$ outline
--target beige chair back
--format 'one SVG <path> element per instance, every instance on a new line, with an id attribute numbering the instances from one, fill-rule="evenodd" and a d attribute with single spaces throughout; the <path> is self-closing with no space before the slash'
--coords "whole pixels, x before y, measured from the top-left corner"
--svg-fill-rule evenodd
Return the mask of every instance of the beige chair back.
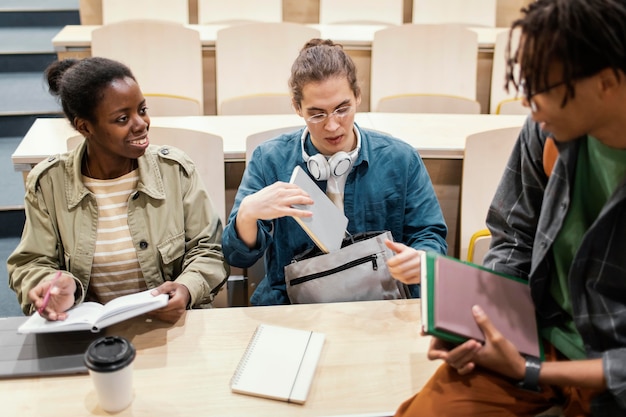
<path id="1" fill-rule="evenodd" d="M 201 103 L 194 99 L 187 97 L 178 96 L 167 94 L 144 94 L 148 109 L 148 114 L 151 116 L 199 116 L 203 115 Z"/>
<path id="2" fill-rule="evenodd" d="M 454 23 L 476 26 L 495 27 L 496 23 L 497 0 L 413 0 L 412 23 L 421 24 L 431 24 Z"/>
<path id="3" fill-rule="evenodd" d="M 206 188 L 213 205 L 217 211 L 223 225 L 225 225 L 225 186 L 223 141 L 222 137 L 209 133 L 187 129 L 151 126 L 149 133 L 150 143 L 156 145 L 169 145 L 180 149 L 192 158 L 200 177 Z M 233 294 L 229 296 L 228 291 L 230 280 L 216 296 L 212 304 L 216 307 L 228 307 Z M 67 138 L 67 147 L 68 151 L 74 148 L 85 139 L 80 135 Z"/>
<path id="4" fill-rule="evenodd" d="M 282 6 L 284 1 L 280 0 L 198 0 L 198 24 L 219 24 L 223 23 L 228 24 L 246 22 L 281 22 L 283 13 Z"/>
<path id="5" fill-rule="evenodd" d="M 248 136 L 246 140 L 246 163 L 251 160 L 254 151 L 261 143 L 265 141 L 276 137 L 284 133 L 289 133 L 300 129 L 304 126 L 288 126 L 264 131 L 255 133 Z"/>
<path id="6" fill-rule="evenodd" d="M 320 37 L 320 31 L 300 24 L 284 22 L 278 23 L 256 23 L 236 25 L 218 31 L 216 42 L 216 93 L 218 114 L 235 114 L 228 111 L 248 111 L 259 108 L 259 103 L 263 103 L 263 98 L 267 99 L 263 113 L 294 113 L 286 99 L 290 96 L 288 85 L 291 67 L 305 43 L 313 38 Z M 255 101 L 254 106 L 238 105 L 234 101 L 250 101 Z M 279 105 L 276 105 L 277 97 L 283 98 Z"/>
<path id="7" fill-rule="evenodd" d="M 505 54 L 506 48 L 509 38 L 509 31 L 505 30 L 497 34 L 494 50 L 493 62 L 491 80 L 490 103 L 490 113 L 495 114 L 529 114 L 530 110 L 522 105 L 521 98 L 518 98 L 515 90 L 512 85 L 507 93 L 504 87 L 507 67 Z M 519 41 L 519 32 L 515 32 L 512 41 L 512 51 L 514 52 Z"/>
<path id="8" fill-rule="evenodd" d="M 489 207 L 506 166 L 509 157 L 522 126 L 491 130 L 467 136 L 464 155 L 461 188 L 460 217 L 460 256 L 461 260 L 467 260 L 470 239 L 474 233 L 486 229 L 485 222 Z M 484 248 L 488 248 L 489 239 L 485 243 L 484 239 L 476 248 L 472 262 L 481 263 L 484 255 Z M 483 248 L 479 254 L 477 250 Z"/>
<path id="9" fill-rule="evenodd" d="M 202 49 L 198 31 L 186 28 L 181 24 L 162 21 L 140 20 L 129 20 L 105 25 L 92 31 L 91 56 L 101 56 L 121 61 L 130 67 L 149 103 L 151 97 L 163 97 L 168 96 L 180 104 L 182 108 L 190 112 L 188 115 L 197 115 L 199 105 L 200 114 L 204 114 L 202 60 Z M 161 114 L 149 110 L 150 115 L 183 115 L 181 109 L 172 110 L 172 114 Z M 187 101 L 195 102 L 191 107 Z M 163 101 L 166 99 L 152 99 L 156 101 Z"/>
<path id="10" fill-rule="evenodd" d="M 102 0 L 102 24 L 108 24 L 126 20 L 143 19 L 169 21 L 184 24 L 189 24 L 189 0 Z"/>
<path id="11" fill-rule="evenodd" d="M 455 97 L 476 102 L 477 59 L 478 45 L 477 34 L 461 25 L 424 25 L 406 24 L 401 26 L 391 27 L 375 32 L 372 46 L 370 100 L 370 109 L 378 112 L 381 101 L 386 98 L 404 96 L 414 96 L 410 99 L 420 101 L 423 104 L 436 99 L 436 96 Z M 416 107 L 417 112 L 427 111 L 428 107 Z M 455 109 L 450 107 L 451 112 Z"/>
<path id="12" fill-rule="evenodd" d="M 370 24 L 401 25 L 403 22 L 403 12 L 404 4 L 403 0 L 319 0 L 319 23 L 324 24 L 346 23 L 361 24 Z"/>
<path id="13" fill-rule="evenodd" d="M 221 105 L 221 114 L 230 115 L 256 115 L 271 114 L 289 114 L 295 111 L 292 105 L 291 97 L 288 93 L 274 94 L 269 93 L 267 94 L 253 94 L 241 96 L 223 101 Z"/>
<path id="14" fill-rule="evenodd" d="M 447 113 L 470 114 L 479 114 L 481 109 L 480 104 L 478 101 L 462 97 L 431 94 L 403 94 L 405 95 L 383 97 L 379 102 L 377 109 L 378 112 L 395 113 Z"/>
<path id="15" fill-rule="evenodd" d="M 284 133 L 292 132 L 302 128 L 302 126 L 288 126 L 255 133 L 248 136 L 246 140 L 246 163 L 251 160 L 254 149 L 260 144 L 265 141 L 276 137 Z M 251 296 L 258 285 L 265 275 L 264 257 L 262 257 L 250 267 L 245 270 L 247 285 L 247 292 L 249 297 Z"/>
<path id="16" fill-rule="evenodd" d="M 151 126 L 149 132 L 150 143 L 156 145 L 170 145 L 182 150 L 192 159 L 215 207 L 224 225 L 225 223 L 225 189 L 223 139 L 219 136 L 204 132 L 187 129 Z M 75 148 L 84 139 L 80 134 L 67 139 L 67 147 L 68 151 Z"/>

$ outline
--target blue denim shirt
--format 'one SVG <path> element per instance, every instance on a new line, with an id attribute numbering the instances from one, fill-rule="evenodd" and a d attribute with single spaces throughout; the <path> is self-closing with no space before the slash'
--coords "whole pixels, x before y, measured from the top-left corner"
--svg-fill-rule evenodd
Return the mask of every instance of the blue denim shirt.
<path id="1" fill-rule="evenodd" d="M 554 266 L 551 254 L 552 245 L 561 228 L 568 210 L 575 174 L 579 145 L 586 137 L 558 145 L 559 156 L 549 179 L 544 172 L 542 162 L 543 148 L 547 135 L 529 118 L 522 130 L 488 213 L 487 224 L 493 236 L 490 250 L 485 258 L 484 266 L 529 280 L 531 291 L 540 325 L 558 325 L 563 322 L 563 312 L 551 296 L 549 284 Z M 600 416 L 626 415 L 626 291 L 626 181 L 623 181 L 608 200 L 595 221 L 587 231 L 574 258 L 568 278 L 575 325 L 582 338 L 588 359 L 602 358 L 608 391 L 592 400 L 592 414 Z"/>
<path id="2" fill-rule="evenodd" d="M 347 178 L 344 193 L 344 211 L 349 220 L 348 229 L 349 233 L 390 230 L 395 240 L 418 249 L 431 250 L 444 254 L 447 250 L 446 238 L 447 228 L 428 173 L 418 153 L 407 143 L 380 133 L 359 128 L 361 135 L 361 149 L 352 169 Z M 245 268 L 250 266 L 265 253 L 265 277 L 258 286 L 251 299 L 251 303 L 257 305 L 289 304 L 284 278 L 284 266 L 291 262 L 293 256 L 315 245 L 292 217 L 285 217 L 258 223 L 257 247 L 249 249 L 237 235 L 235 224 L 240 203 L 244 197 L 278 181 L 289 182 L 294 167 L 298 165 L 307 171 L 301 150 L 301 136 L 304 131 L 298 130 L 265 142 L 257 147 L 245 170 L 223 237 L 222 248 L 228 263 L 234 266 Z M 318 153 L 307 137 L 306 150 L 309 155 Z M 327 181 L 318 181 L 320 188 L 326 192 Z M 419 293 L 419 288 L 413 287 L 410 292 L 416 297 Z"/>

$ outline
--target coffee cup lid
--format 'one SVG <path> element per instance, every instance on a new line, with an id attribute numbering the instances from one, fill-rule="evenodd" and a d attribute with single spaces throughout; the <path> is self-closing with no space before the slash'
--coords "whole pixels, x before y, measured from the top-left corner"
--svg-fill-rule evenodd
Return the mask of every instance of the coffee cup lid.
<path id="1" fill-rule="evenodd" d="M 106 336 L 93 341 L 87 349 L 84 356 L 85 365 L 91 370 L 99 372 L 112 372 L 121 369 L 128 365 L 134 360 L 136 353 L 134 346 L 125 338 L 118 336 Z"/>

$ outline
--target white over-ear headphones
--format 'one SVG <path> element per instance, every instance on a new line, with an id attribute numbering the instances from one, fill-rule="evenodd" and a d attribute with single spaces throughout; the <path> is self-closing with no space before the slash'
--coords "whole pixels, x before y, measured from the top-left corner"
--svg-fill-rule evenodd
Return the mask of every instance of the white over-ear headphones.
<path id="1" fill-rule="evenodd" d="M 333 155 L 327 160 L 325 156 L 320 153 L 310 156 L 305 152 L 305 142 L 309 132 L 305 127 L 301 137 L 301 146 L 303 158 L 307 164 L 308 171 L 317 181 L 328 180 L 331 176 L 338 177 L 344 175 L 350 172 L 351 168 L 359 153 L 361 145 L 361 137 L 358 129 L 354 129 L 357 141 L 357 145 L 355 149 L 349 153 L 341 151 Z"/>

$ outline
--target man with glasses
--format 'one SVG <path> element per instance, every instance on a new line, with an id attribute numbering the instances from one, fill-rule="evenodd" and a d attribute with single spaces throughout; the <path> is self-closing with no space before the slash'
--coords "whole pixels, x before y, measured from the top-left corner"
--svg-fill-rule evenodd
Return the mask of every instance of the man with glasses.
<path id="1" fill-rule="evenodd" d="M 265 254 L 265 277 L 257 287 L 251 299 L 253 305 L 289 304 L 284 277 L 284 267 L 298 254 L 312 247 L 314 243 L 291 216 L 308 217 L 311 213 L 293 206 L 313 204 L 309 195 L 297 186 L 289 183 L 294 166 L 302 166 L 349 219 L 348 230 L 350 234 L 369 231 L 391 231 L 395 242 L 386 242 L 397 254 L 387 261 L 392 277 L 410 285 L 412 296 L 419 296 L 420 264 L 416 249 L 431 250 L 445 254 L 448 247 L 445 240 L 447 229 L 428 172 L 416 151 L 407 143 L 380 133 L 362 129 L 354 123 L 356 109 L 361 100 L 355 65 L 340 45 L 314 38 L 303 48 L 293 65 L 289 82 L 294 109 L 306 121 L 306 127 L 299 131 L 282 135 L 259 146 L 248 163 L 223 235 L 223 250 L 230 265 L 244 268 L 249 267 Z"/>
<path id="2" fill-rule="evenodd" d="M 478 305 L 472 311 L 487 340 L 483 346 L 473 339 L 453 348 L 434 338 L 428 357 L 445 361 L 421 392 L 401 406 L 396 416 L 534 416 L 555 404 L 562 406 L 561 416 L 626 416 L 626 3 L 622 0 L 538 0 L 523 10 L 523 17 L 512 25 L 521 31 L 520 48 L 509 52 L 508 83 L 524 89 L 520 92 L 533 112 L 521 132 L 489 211 L 487 223 L 493 237 L 492 246 L 484 261 L 487 267 L 528 280 L 544 345 L 545 359 L 522 357 L 508 340 L 504 339 Z M 551 172 L 545 170 L 544 150 L 551 140 L 557 145 L 558 156 Z"/>

